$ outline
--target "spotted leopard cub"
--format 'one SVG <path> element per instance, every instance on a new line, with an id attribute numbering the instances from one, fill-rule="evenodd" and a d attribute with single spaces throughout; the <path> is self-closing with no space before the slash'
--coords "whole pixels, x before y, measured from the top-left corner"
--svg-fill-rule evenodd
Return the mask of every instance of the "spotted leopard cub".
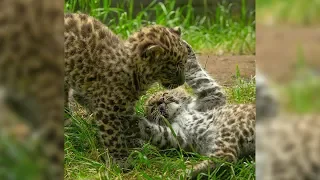
<path id="1" fill-rule="evenodd" d="M 70 88 L 76 96 L 80 103 L 85 102 L 88 98 L 92 103 L 87 104 L 81 103 L 92 111 L 95 117 L 99 130 L 100 141 L 112 156 L 114 161 L 122 167 L 127 167 L 128 148 L 140 146 L 142 143 L 137 132 L 139 117 L 135 116 L 134 106 L 139 97 L 144 94 L 149 87 L 156 82 L 160 82 L 165 88 L 174 88 L 185 83 L 184 72 L 184 68 L 188 54 L 187 49 L 180 37 L 180 29 L 176 28 L 170 28 L 156 25 L 144 27 L 134 33 L 126 40 L 122 40 L 103 24 L 94 18 L 84 14 L 66 14 L 64 18 L 65 26 L 65 96 L 67 101 Z"/>
<path id="2" fill-rule="evenodd" d="M 186 81 L 194 90 L 196 97 L 190 96 L 184 89 L 180 88 L 158 92 L 152 96 L 146 101 L 145 108 L 146 114 L 148 121 L 141 121 L 140 125 L 142 136 L 152 144 L 160 148 L 176 148 L 180 147 L 187 151 L 195 151 L 203 155 L 223 159 L 232 162 L 236 161 L 240 158 L 245 157 L 254 156 L 255 152 L 255 119 L 256 113 L 255 105 L 244 104 L 238 105 L 230 105 L 225 103 L 225 96 L 219 86 L 200 66 L 190 46 L 189 47 L 189 57 L 186 66 Z M 212 161 L 207 160 L 195 165 L 189 176 L 194 179 L 199 173 L 214 169 L 217 165 Z M 172 125 L 173 133 L 169 128 L 166 120 Z"/>
<path id="3" fill-rule="evenodd" d="M 256 175 L 257 179 L 268 180 L 278 179 L 281 180 L 318 180 L 320 176 L 320 115 L 316 114 L 296 115 L 284 113 L 279 113 L 280 111 L 275 92 L 262 74 L 257 74 L 256 83 L 257 81 L 257 98 L 260 102 L 260 107 L 265 108 L 261 110 L 257 110 L 257 112 L 262 112 L 257 120 L 257 141 L 256 164 Z"/>

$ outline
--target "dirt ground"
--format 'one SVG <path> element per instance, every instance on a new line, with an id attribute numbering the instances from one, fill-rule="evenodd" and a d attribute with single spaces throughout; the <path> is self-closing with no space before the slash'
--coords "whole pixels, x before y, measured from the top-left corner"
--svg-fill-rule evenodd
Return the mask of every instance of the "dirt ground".
<path id="1" fill-rule="evenodd" d="M 241 76 L 247 79 L 252 78 L 255 74 L 255 56 L 251 55 L 241 56 L 217 56 L 210 54 L 205 53 L 207 54 L 198 54 L 199 60 L 201 64 L 214 79 L 222 85 L 225 86 L 229 86 L 233 84 L 235 82 L 236 68 L 238 65 L 240 72 Z"/>
<path id="2" fill-rule="evenodd" d="M 238 65 L 241 75 L 246 78 L 254 77 L 256 63 L 257 61 L 257 67 L 269 77 L 278 82 L 285 82 L 292 79 L 296 70 L 297 56 L 299 51 L 298 48 L 302 47 L 305 61 L 308 67 L 313 71 L 320 73 L 320 28 L 312 27 L 313 28 L 299 27 L 291 27 L 287 26 L 279 27 L 273 27 L 262 25 L 257 25 L 257 29 L 256 56 L 252 55 L 242 56 L 216 56 L 212 54 L 198 54 L 201 63 L 206 69 L 221 85 L 228 86 L 232 85 L 234 82 L 236 70 L 236 66 Z"/>

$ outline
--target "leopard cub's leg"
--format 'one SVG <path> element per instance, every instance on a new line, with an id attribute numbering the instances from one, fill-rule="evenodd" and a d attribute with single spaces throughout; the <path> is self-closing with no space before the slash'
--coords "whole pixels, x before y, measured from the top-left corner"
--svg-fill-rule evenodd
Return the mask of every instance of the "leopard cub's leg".
<path id="1" fill-rule="evenodd" d="M 72 89 L 66 88 L 66 86 L 65 85 L 64 96 L 65 96 L 64 107 L 70 111 L 68 112 L 75 112 L 75 111 L 77 107 L 75 107 L 71 104 L 77 103 L 81 106 L 87 110 L 87 112 L 92 113 L 94 108 L 93 107 L 93 103 L 91 99 L 86 97 L 86 95 L 79 93 L 76 91 Z M 72 123 L 71 117 L 70 119 L 69 116 L 65 116 L 64 121 L 64 125 L 67 126 Z"/>
<path id="2" fill-rule="evenodd" d="M 93 112 L 94 108 L 93 110 L 93 103 L 91 99 L 86 97 L 86 96 L 82 94 L 75 91 L 73 91 L 72 94 L 72 98 L 79 104 L 83 107 L 87 109 L 89 112 Z"/>
<path id="3" fill-rule="evenodd" d="M 122 117 L 115 113 L 111 112 L 106 112 L 106 110 L 102 108 L 96 108 L 94 111 L 94 116 L 96 119 L 98 130 L 98 136 L 101 147 L 102 146 L 101 150 L 108 153 L 108 156 L 101 157 L 108 163 L 109 162 L 114 164 L 118 164 L 122 168 L 126 169 L 130 168 L 130 167 L 127 161 L 129 155 L 128 146 L 124 132 L 125 132 L 125 117 Z"/>
<path id="4" fill-rule="evenodd" d="M 207 173 L 208 171 L 212 171 L 211 172 L 220 165 L 219 161 L 223 161 L 233 163 L 237 161 L 237 157 L 236 154 L 230 152 L 224 149 L 222 149 L 208 155 L 208 157 L 211 159 L 207 160 L 204 160 L 199 163 L 198 163 L 195 165 L 194 166 L 190 165 L 187 166 L 187 177 L 191 179 L 196 179 L 198 175 L 202 173 Z M 217 160 L 212 160 L 213 158 Z"/>
<path id="5" fill-rule="evenodd" d="M 187 170 L 187 175 L 191 178 L 195 178 L 201 173 L 205 173 L 209 171 L 213 171 L 217 167 L 220 165 L 219 161 L 223 161 L 227 162 L 234 163 L 240 158 L 247 158 L 255 156 L 255 133 L 248 130 L 255 125 L 251 124 L 250 126 L 246 128 L 242 127 L 242 130 L 236 131 L 231 132 L 227 126 L 225 130 L 223 127 L 219 127 L 219 132 L 213 136 L 209 137 L 206 142 L 206 148 L 203 148 L 205 152 L 200 153 L 210 157 L 218 160 L 205 160 L 197 164 L 192 168 L 189 167 Z M 208 141 L 208 139 L 213 139 L 213 141 Z M 225 131 L 226 132 L 231 135 L 226 135 Z M 238 124 L 234 125 L 237 126 Z"/>

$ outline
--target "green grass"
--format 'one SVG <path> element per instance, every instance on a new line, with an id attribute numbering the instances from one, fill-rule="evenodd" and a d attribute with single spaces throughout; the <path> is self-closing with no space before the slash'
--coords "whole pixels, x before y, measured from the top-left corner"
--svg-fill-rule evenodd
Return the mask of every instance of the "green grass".
<path id="1" fill-rule="evenodd" d="M 153 179 L 174 179 L 185 178 L 186 162 L 194 164 L 202 160 L 208 158 L 195 153 L 188 153 L 173 149 L 169 149 L 162 152 L 153 146 L 146 144 L 143 148 L 135 150 L 132 154 L 133 162 L 133 169 L 128 173 L 123 173 L 117 166 L 106 167 L 99 157 L 102 153 L 97 150 L 98 144 L 96 140 L 96 134 L 95 127 L 90 123 L 90 119 L 80 109 L 80 113 L 73 113 L 67 112 L 70 116 L 73 122 L 70 126 L 65 129 L 65 171 L 66 179 L 117 179 Z M 246 180 L 255 178 L 255 164 L 247 160 L 241 160 L 236 164 L 224 163 L 225 165 L 216 169 L 215 171 L 201 176 L 213 179 L 241 179 Z M 241 78 L 239 69 L 237 75 L 237 81 L 235 85 L 226 89 L 232 95 L 228 97 L 231 103 L 249 103 L 255 101 L 255 85 L 254 81 L 247 82 Z M 137 113 L 144 115 L 143 106 L 145 100 L 153 94 L 164 89 L 158 84 L 156 84 L 147 91 L 146 95 L 142 96 L 136 106 Z M 189 92 L 191 90 L 185 86 Z"/>
<path id="2" fill-rule="evenodd" d="M 165 3 L 158 3 L 152 2 L 134 17 L 132 11 L 132 4 L 129 4 L 129 10 L 125 11 L 124 4 L 119 4 L 118 7 L 110 7 L 110 1 L 106 0 L 102 0 L 103 6 L 98 6 L 98 1 L 94 0 L 66 0 L 65 7 L 65 11 L 73 12 L 78 11 L 88 13 L 102 21 L 116 33 L 123 38 L 125 38 L 134 31 L 143 26 L 149 24 L 160 24 L 171 27 L 176 26 L 180 26 L 183 30 L 183 38 L 189 42 L 196 50 L 211 52 L 242 54 L 255 54 L 255 24 L 253 12 L 248 20 L 244 11 L 236 18 L 230 15 L 230 9 L 231 5 L 221 4 L 218 8 L 215 17 L 207 16 L 198 17 L 194 15 L 193 9 L 190 5 L 191 1 L 186 5 L 182 7 L 174 8 L 175 1 L 168 1 Z M 207 158 L 195 154 L 186 156 L 186 154 L 173 149 L 164 151 L 160 151 L 154 147 L 147 144 L 142 148 L 137 150 L 132 153 L 133 165 L 133 170 L 127 173 L 123 173 L 120 169 L 115 166 L 108 167 L 99 159 L 106 154 L 97 150 L 99 146 L 97 142 L 95 126 L 91 122 L 91 116 L 86 114 L 80 107 L 75 113 L 66 112 L 65 116 L 71 116 L 72 122 L 70 125 L 65 127 L 65 140 L 64 145 L 65 159 L 64 166 L 66 179 L 129 179 L 176 179 L 184 174 L 186 160 L 195 163 Z M 36 179 L 38 172 L 42 168 L 35 165 L 35 158 L 38 154 L 26 147 L 35 145 L 31 142 L 27 141 L 28 145 L 21 144 L 10 139 L 0 136 L 0 179 Z M 234 165 L 226 164 L 224 168 L 218 168 L 217 171 L 210 174 L 211 178 L 224 179 L 254 179 L 254 163 L 244 160 Z M 155 85 L 137 104 L 137 113 L 143 114 L 142 106 L 145 99 L 153 93 L 163 89 L 159 85 Z M 157 19 L 153 20 L 149 19 L 150 13 L 155 13 Z"/>
<path id="3" fill-rule="evenodd" d="M 171 27 L 180 26 L 183 32 L 183 39 L 187 40 L 197 51 L 205 52 L 231 54 L 255 54 L 255 19 L 253 11 L 247 19 L 245 5 L 246 1 L 243 0 L 242 13 L 236 17 L 231 14 L 231 9 L 232 4 L 227 4 L 223 2 L 219 5 L 214 16 L 208 14 L 201 17 L 195 16 L 194 11 L 191 5 L 191 0 L 185 6 L 179 7 L 175 7 L 175 1 L 171 0 L 164 3 L 159 3 L 152 1 L 149 6 L 145 7 L 134 18 L 133 11 L 133 1 L 127 4 L 120 2 L 117 7 L 111 7 L 109 0 L 103 0 L 101 6 L 98 1 L 76 0 L 67 0 L 65 4 L 65 11 L 72 12 L 84 12 L 98 18 L 117 34 L 125 39 L 133 32 L 143 26 L 150 24 L 159 24 Z M 91 117 L 89 117 L 79 106 L 77 112 L 66 112 L 66 115 L 70 116 L 72 120 L 71 125 L 65 128 L 65 173 L 66 179 L 134 179 L 175 179 L 184 178 L 186 166 L 186 162 L 195 163 L 207 158 L 196 154 L 190 154 L 173 149 L 162 151 L 148 144 L 132 153 L 132 160 L 133 169 L 127 173 L 125 173 L 115 166 L 107 167 L 99 157 L 106 155 L 106 153 L 97 151 L 98 147 L 95 128 L 91 123 Z M 210 174 L 204 174 L 212 179 L 254 179 L 255 173 L 254 163 L 242 160 L 234 165 L 226 163 L 222 168 L 218 168 Z M 255 97 L 255 86 L 253 81 L 248 82 L 243 80 L 238 72 L 236 75 L 237 81 L 234 87 L 225 88 L 229 96 L 230 103 L 242 103 L 253 102 Z M 160 85 L 156 84 L 143 96 L 142 96 L 136 106 L 136 113 L 143 115 L 143 105 L 145 100 L 154 93 L 163 89 Z M 157 18 L 152 19 L 152 15 Z M 186 89 L 190 92 L 190 87 Z"/>
<path id="4" fill-rule="evenodd" d="M 250 78 L 249 80 L 245 80 L 245 79 L 241 77 L 241 74 L 239 69 L 237 66 L 236 71 L 236 76 L 235 74 L 236 81 L 235 85 L 231 87 L 227 87 L 226 89 L 228 96 L 227 95 L 229 103 L 255 103 L 256 93 L 256 85 L 254 77 Z"/>
<path id="5" fill-rule="evenodd" d="M 191 5 L 192 0 L 188 0 L 187 4 L 181 7 L 176 7 L 174 0 L 165 1 L 165 3 L 153 1 L 135 16 L 133 13 L 133 1 L 127 4 L 119 2 L 118 7 L 110 7 L 111 0 L 103 0 L 101 6 L 98 1 L 76 0 L 67 0 L 65 4 L 65 12 L 85 12 L 99 19 L 117 34 L 123 38 L 127 38 L 131 33 L 143 26 L 150 24 L 158 24 L 170 27 L 180 26 L 183 31 L 183 38 L 191 44 L 196 50 L 200 50 L 203 52 L 241 54 L 255 54 L 255 17 L 253 12 L 249 12 L 250 14 L 248 19 L 245 5 L 246 1 L 243 0 L 242 9 L 243 9 L 242 13 L 237 16 L 233 16 L 231 12 L 232 4 L 220 3 L 216 11 L 215 16 L 208 14 L 201 17 L 194 14 L 194 10 Z M 155 19 L 150 17 L 156 17 Z"/>
<path id="6" fill-rule="evenodd" d="M 197 18 L 189 4 L 177 9 L 173 8 L 174 0 L 163 4 L 152 3 L 142 11 L 134 18 L 132 14 L 132 9 L 124 12 L 124 4 L 115 8 L 108 5 L 109 1 L 104 0 L 102 8 L 98 7 L 98 1 L 80 0 L 66 0 L 65 10 L 73 12 L 78 10 L 89 13 L 105 22 L 114 32 L 125 38 L 132 32 L 144 25 L 155 23 L 171 26 L 181 26 L 184 32 L 183 37 L 196 49 L 202 51 L 219 52 L 241 54 L 253 54 L 255 50 L 255 23 L 253 15 L 251 20 L 245 21 L 242 14 L 237 20 L 230 16 L 228 5 L 221 4 L 215 17 L 205 16 Z M 161 151 L 152 146 L 147 144 L 142 148 L 133 152 L 133 170 L 125 174 L 115 166 L 107 167 L 99 158 L 103 153 L 98 151 L 95 128 L 91 121 L 91 117 L 80 109 L 75 113 L 65 112 L 66 116 L 71 114 L 72 124 L 65 128 L 65 173 L 66 179 L 138 179 L 175 179 L 184 174 L 186 160 L 194 163 L 206 158 L 197 154 L 189 155 L 184 154 L 180 151 L 172 149 Z M 36 167 L 33 158 L 37 154 L 30 152 L 25 146 L 21 147 L 21 143 L 10 140 L 0 136 L 0 150 L 1 154 L 0 161 L 0 179 L 9 179 L 6 175 L 10 174 L 18 179 L 34 179 L 40 167 Z M 303 70 L 299 73 L 303 81 L 294 81 L 282 89 L 288 97 L 287 105 L 290 110 L 303 113 L 310 112 L 318 112 L 320 108 L 318 93 L 320 89 L 319 78 Z M 261 0 L 256 2 L 258 8 L 262 7 L 258 3 L 265 3 L 266 7 L 279 6 L 274 14 L 269 8 L 264 11 L 257 11 L 273 14 L 277 22 L 291 22 L 299 24 L 307 24 L 318 23 L 319 5 L 313 0 L 307 3 L 297 0 L 291 2 L 293 9 L 282 4 L 287 1 Z M 236 165 L 226 164 L 224 168 L 219 168 L 209 176 L 213 179 L 255 179 L 255 164 L 242 159 Z M 229 103 L 245 103 L 254 102 L 255 96 L 254 79 L 247 81 L 241 78 L 240 72 L 236 71 L 236 84 L 231 87 L 226 87 Z M 163 88 L 156 84 L 137 104 L 137 113 L 143 114 L 142 106 L 145 99 Z M 157 17 L 155 21 L 148 19 L 150 11 L 157 13 Z M 109 18 L 111 14 L 116 16 L 115 20 Z M 77 10 L 75 4 L 79 2 Z"/>
<path id="7" fill-rule="evenodd" d="M 256 3 L 257 12 L 257 16 L 258 22 L 272 21 L 277 24 L 283 24 L 306 25 L 312 25 L 316 24 L 319 25 L 320 21 L 319 17 L 320 15 L 320 4 L 318 0 L 311 0 L 307 2 L 302 0 L 289 0 L 291 1 L 283 0 L 257 0 Z"/>

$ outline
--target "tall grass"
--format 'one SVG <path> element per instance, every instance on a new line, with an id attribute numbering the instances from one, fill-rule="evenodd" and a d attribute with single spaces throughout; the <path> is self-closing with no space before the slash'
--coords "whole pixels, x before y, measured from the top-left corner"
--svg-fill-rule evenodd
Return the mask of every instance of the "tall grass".
<path id="1" fill-rule="evenodd" d="M 226 91 L 228 95 L 228 102 L 233 103 L 241 104 L 242 103 L 253 103 L 255 102 L 256 94 L 256 86 L 255 79 L 256 78 L 252 77 L 248 80 L 244 80 L 246 79 L 242 78 L 241 73 L 237 65 L 235 77 L 236 79 L 236 81 L 234 85 L 226 88 Z"/>
<path id="2" fill-rule="evenodd" d="M 234 4 L 227 4 L 224 0 L 220 3 L 215 11 L 215 15 L 209 12 L 202 16 L 196 16 L 192 4 L 192 0 L 188 0 L 185 6 L 178 7 L 175 0 L 170 0 L 163 2 L 152 1 L 138 13 L 134 13 L 134 0 L 130 1 L 119 1 L 115 7 L 111 7 L 111 0 L 94 1 L 84 0 L 67 0 L 65 4 L 65 12 L 83 12 L 99 19 L 103 22 L 116 33 L 125 38 L 142 26 L 153 24 L 158 24 L 170 27 L 179 26 L 183 29 L 183 38 L 189 42 L 195 49 L 203 51 L 218 52 L 237 54 L 255 54 L 255 16 L 254 12 L 247 12 L 245 5 L 246 1 L 242 0 L 241 13 L 237 16 L 232 15 L 231 10 Z"/>
<path id="3" fill-rule="evenodd" d="M 133 158 L 132 164 L 133 168 L 130 172 L 125 173 L 115 166 L 106 166 L 99 157 L 104 153 L 97 151 L 98 144 L 96 136 L 96 128 L 91 122 L 91 116 L 85 113 L 83 109 L 78 104 L 73 104 L 75 111 L 71 112 L 66 111 L 66 115 L 70 116 L 72 121 L 71 125 L 65 128 L 65 179 L 121 179 L 126 180 L 137 179 L 156 180 L 185 178 L 186 172 L 186 164 L 195 164 L 208 158 L 195 153 L 189 153 L 174 149 L 160 150 L 146 143 L 141 149 L 135 149 L 131 155 Z M 212 179 L 222 179 L 231 180 L 236 179 L 251 180 L 255 179 L 255 163 L 248 160 L 240 160 L 237 164 L 232 164 L 223 162 L 223 166 L 219 167 L 214 171 L 210 173 L 205 173 L 198 176 Z M 234 86 L 227 88 L 228 98 L 231 103 L 249 103 L 255 101 L 255 86 L 254 79 L 248 82 L 241 78 L 240 72 L 238 69 L 236 74 L 237 82 Z M 164 89 L 158 84 L 156 84 L 147 91 L 146 95 L 142 96 L 136 105 L 136 112 L 141 115 L 144 115 L 143 107 L 145 100 L 156 92 Z"/>
<path id="4" fill-rule="evenodd" d="M 209 12 L 209 8 L 205 5 L 205 11 L 203 16 L 196 16 L 192 4 L 192 0 L 188 0 L 185 6 L 177 7 L 175 0 L 169 0 L 162 2 L 152 1 L 139 12 L 135 13 L 134 6 L 134 1 L 118 1 L 117 5 L 111 6 L 111 0 L 65 0 L 65 12 L 83 12 L 97 18 L 103 22 L 118 35 L 125 39 L 133 32 L 145 25 L 158 24 L 171 27 L 180 26 L 183 31 L 183 38 L 189 42 L 195 49 L 203 52 L 243 54 L 255 54 L 255 27 L 254 12 L 247 12 L 245 5 L 246 1 L 242 0 L 241 12 L 237 17 L 233 16 L 231 12 L 232 4 L 228 4 L 222 1 L 216 10 L 214 15 Z M 100 158 L 104 153 L 97 150 L 99 146 L 96 137 L 96 128 L 91 122 L 91 116 L 85 113 L 83 109 L 75 104 L 74 107 L 75 111 L 65 113 L 70 116 L 72 123 L 65 128 L 65 179 L 123 179 L 127 180 L 136 179 L 160 180 L 165 179 L 183 179 L 185 175 L 186 165 L 187 162 L 193 164 L 208 158 L 197 154 L 192 154 L 173 149 L 162 151 L 148 144 L 132 153 L 133 162 L 132 160 L 133 169 L 129 172 L 125 173 L 115 166 L 107 166 Z M 255 164 L 246 160 L 241 160 L 235 166 L 227 163 L 221 168 L 217 168 L 214 172 L 201 175 L 213 179 L 254 179 Z M 253 92 L 255 88 L 246 88 L 245 81 L 241 81 L 239 73 L 238 90 L 237 95 L 239 99 L 233 101 L 237 103 L 252 101 L 254 98 Z M 160 85 L 156 84 L 143 96 L 142 96 L 136 105 L 136 112 L 141 115 L 144 115 L 143 107 L 145 100 L 154 93 L 163 89 Z M 241 97 L 248 92 L 247 97 Z"/>

